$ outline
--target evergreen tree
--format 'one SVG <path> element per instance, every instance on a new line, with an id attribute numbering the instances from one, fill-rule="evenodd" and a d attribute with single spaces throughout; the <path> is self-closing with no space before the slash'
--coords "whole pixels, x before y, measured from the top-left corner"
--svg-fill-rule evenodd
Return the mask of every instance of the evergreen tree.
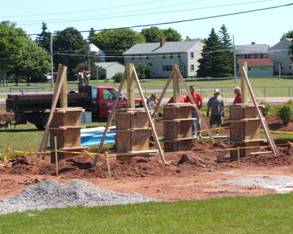
<path id="1" fill-rule="evenodd" d="M 204 40 L 204 44 L 202 54 L 202 58 L 199 59 L 199 64 L 200 62 L 199 68 L 197 72 L 197 76 L 200 77 L 219 77 L 219 74 L 221 74 L 221 55 L 223 48 L 223 46 L 218 36 L 215 32 L 214 28 L 212 28 L 211 33 L 210 33 L 208 38 Z"/>
<path id="2" fill-rule="evenodd" d="M 219 65 L 220 69 L 219 77 L 228 77 L 232 75 L 233 73 L 233 56 L 231 39 L 229 34 L 228 33 L 226 26 L 223 24 L 220 29 L 219 34 L 219 38 L 222 45 L 223 49 L 222 53 L 220 54 L 221 62 Z"/>
<path id="3" fill-rule="evenodd" d="M 51 33 L 47 31 L 48 27 L 47 29 L 47 25 L 44 21 L 42 24 L 42 31 L 41 33 L 37 35 L 36 40 L 37 44 L 41 47 L 48 51 L 49 53 L 50 51 L 50 41 Z"/>

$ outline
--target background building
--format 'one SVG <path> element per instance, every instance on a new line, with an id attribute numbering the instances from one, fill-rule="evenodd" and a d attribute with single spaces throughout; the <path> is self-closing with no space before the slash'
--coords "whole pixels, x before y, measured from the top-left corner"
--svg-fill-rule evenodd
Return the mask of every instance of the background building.
<path id="1" fill-rule="evenodd" d="M 94 64 L 98 67 L 98 79 L 110 79 L 117 73 L 124 73 L 125 68 L 123 67 L 125 66 L 117 62 L 99 62 Z"/>

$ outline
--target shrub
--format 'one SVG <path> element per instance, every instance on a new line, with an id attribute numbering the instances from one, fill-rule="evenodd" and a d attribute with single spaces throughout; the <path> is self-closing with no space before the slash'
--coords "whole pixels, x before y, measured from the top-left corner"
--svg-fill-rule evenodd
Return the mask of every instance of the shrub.
<path id="1" fill-rule="evenodd" d="M 123 73 L 119 73 L 121 72 L 117 73 L 112 77 L 112 78 L 115 83 L 120 83 L 122 79 L 123 75 Z"/>
<path id="2" fill-rule="evenodd" d="M 280 119 L 281 119 L 284 124 L 288 124 L 292 119 L 293 115 L 293 102 L 291 101 L 287 102 L 286 104 L 282 105 L 277 114 Z"/>
<path id="3" fill-rule="evenodd" d="M 271 108 L 271 105 L 267 102 L 263 100 L 259 103 L 261 104 L 260 108 L 264 117 L 266 117 L 268 114 Z"/>

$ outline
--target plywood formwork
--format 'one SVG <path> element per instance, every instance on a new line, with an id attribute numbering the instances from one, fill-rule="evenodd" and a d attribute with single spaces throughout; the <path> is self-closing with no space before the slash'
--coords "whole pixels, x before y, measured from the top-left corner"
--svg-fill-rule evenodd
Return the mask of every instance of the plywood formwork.
<path id="1" fill-rule="evenodd" d="M 184 151 L 192 149 L 193 143 L 193 139 L 192 126 L 195 119 L 192 116 L 193 105 L 186 103 L 175 103 L 173 104 L 168 104 L 163 107 L 164 127 L 164 148 L 165 152 Z"/>

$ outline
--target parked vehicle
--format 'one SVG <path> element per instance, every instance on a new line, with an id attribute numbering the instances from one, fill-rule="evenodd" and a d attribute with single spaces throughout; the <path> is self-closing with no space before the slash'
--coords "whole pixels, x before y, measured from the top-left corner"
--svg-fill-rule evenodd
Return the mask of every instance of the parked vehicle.
<path id="1" fill-rule="evenodd" d="M 68 93 L 68 107 L 81 107 L 88 111 L 92 113 L 92 120 L 95 121 L 105 120 L 108 116 L 110 110 L 114 102 L 117 98 L 119 99 L 118 103 L 118 107 L 126 108 L 128 106 L 128 102 L 127 97 L 123 96 L 119 96 L 117 91 L 114 87 L 108 86 L 101 86 L 95 87 L 89 86 L 85 86 L 80 88 L 79 92 L 72 91 Z M 15 124 L 25 124 L 29 122 L 35 125 L 39 129 L 43 129 L 47 122 L 51 105 L 53 94 L 22 94 L 20 95 L 8 95 L 6 101 L 6 111 L 14 113 L 15 117 Z M 141 99 L 135 99 L 135 103 L 137 107 L 142 105 Z M 59 105 L 58 101 L 57 108 Z"/>

